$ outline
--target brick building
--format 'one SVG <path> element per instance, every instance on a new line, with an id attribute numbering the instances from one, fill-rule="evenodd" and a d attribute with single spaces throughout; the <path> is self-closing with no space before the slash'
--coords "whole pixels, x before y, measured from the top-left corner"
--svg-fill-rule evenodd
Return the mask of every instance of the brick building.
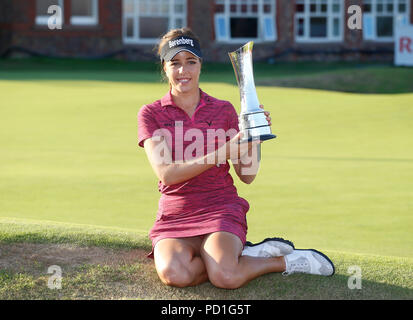
<path id="1" fill-rule="evenodd" d="M 190 27 L 200 36 L 206 61 L 227 61 L 227 52 L 235 49 L 250 39 L 254 41 L 254 58 L 258 60 L 338 60 L 391 60 L 393 55 L 395 25 L 413 23 L 413 0 L 0 0 L 0 56 L 9 56 L 25 54 L 65 57 L 97 57 L 112 56 L 135 60 L 148 60 L 155 59 L 153 49 L 159 35 L 171 28 L 186 26 Z M 348 19 L 353 15 L 346 12 L 351 5 L 359 5 L 362 9 L 363 22 L 361 30 L 350 30 L 347 26 Z M 57 5 L 60 11 L 47 12 L 50 5 Z M 61 22 L 61 29 L 49 29 L 48 22 L 57 27 Z"/>

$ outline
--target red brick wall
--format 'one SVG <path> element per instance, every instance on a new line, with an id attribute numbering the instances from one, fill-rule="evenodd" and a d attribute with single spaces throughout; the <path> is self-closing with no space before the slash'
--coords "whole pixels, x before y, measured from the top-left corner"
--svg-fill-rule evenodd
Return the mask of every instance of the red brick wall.
<path id="1" fill-rule="evenodd" d="M 98 56 L 124 49 L 134 48 L 127 58 L 139 59 L 143 58 L 147 59 L 156 58 L 152 51 L 153 45 L 124 45 L 122 38 L 122 0 L 99 0 L 99 24 L 95 26 L 76 26 L 70 24 L 71 8 L 71 0 L 65 0 L 64 15 L 64 24 L 62 30 L 50 30 L 45 26 L 39 26 L 35 24 L 35 0 L 0 0 L 0 54 L 7 48 L 11 46 L 20 47 L 42 54 L 57 56 Z M 359 59 L 362 55 L 361 51 L 383 50 L 391 52 L 393 44 L 363 41 L 362 30 L 350 30 L 346 27 L 348 18 L 347 9 L 352 4 L 362 5 L 362 0 L 343 0 L 345 4 L 343 27 L 344 27 L 344 41 L 340 43 L 321 43 L 299 44 L 294 41 L 294 20 L 295 0 L 277 0 L 276 14 L 277 42 L 257 43 L 254 48 L 254 58 L 258 60 L 276 56 L 276 60 L 283 59 L 300 59 L 304 56 L 303 52 L 320 51 L 330 52 L 326 56 L 336 59 Z M 188 24 L 199 36 L 203 45 L 204 53 L 206 60 L 220 61 L 227 62 L 227 52 L 235 50 L 238 44 L 225 44 L 215 42 L 214 27 L 214 6 L 215 0 L 187 0 Z M 306 58 L 316 60 L 324 60 L 323 55 L 310 55 Z M 413 24 L 413 0 L 410 0 L 410 19 Z M 348 50 L 346 56 L 334 53 L 341 50 Z M 389 58 L 388 54 L 385 59 Z"/>
<path id="2" fill-rule="evenodd" d="M 344 30 L 344 37 L 345 47 L 354 49 L 359 47 L 362 43 L 363 39 L 363 31 L 361 30 L 350 30 L 347 26 L 347 21 L 351 15 L 347 13 L 347 10 L 350 6 L 355 5 L 362 7 L 363 0 L 345 0 L 344 13 L 344 19 L 343 17 L 344 26 L 343 24 Z"/>
<path id="3" fill-rule="evenodd" d="M 71 0 L 64 0 L 64 20 L 63 29 L 59 30 L 62 36 L 78 35 L 79 33 L 90 34 L 105 36 L 121 36 L 122 16 L 122 12 L 121 1 L 105 0 L 99 0 L 99 24 L 96 26 L 76 26 L 70 24 L 71 8 Z M 13 8 L 14 16 L 13 20 L 14 26 L 18 30 L 22 32 L 27 32 L 33 35 L 46 31 L 52 31 L 47 29 L 47 27 L 35 25 L 35 0 L 13 0 Z"/>
<path id="4" fill-rule="evenodd" d="M 64 22 L 61 30 L 49 30 L 47 26 L 40 26 L 35 24 L 35 0 L 13 0 L 13 27 L 12 46 L 23 47 L 38 53 L 61 56 L 87 56 L 100 55 L 118 50 L 123 47 L 122 40 L 122 2 L 110 0 L 99 0 L 99 23 L 94 26 L 79 26 L 70 24 L 71 10 L 71 0 L 64 0 Z"/>

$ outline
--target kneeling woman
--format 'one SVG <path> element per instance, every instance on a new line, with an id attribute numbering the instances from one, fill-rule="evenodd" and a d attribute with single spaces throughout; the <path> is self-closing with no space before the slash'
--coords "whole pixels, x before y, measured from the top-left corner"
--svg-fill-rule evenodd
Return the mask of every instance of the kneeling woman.
<path id="1" fill-rule="evenodd" d="M 156 221 L 150 233 L 153 248 L 150 256 L 154 258 L 156 269 L 161 281 L 168 285 L 180 287 L 197 285 L 208 280 L 214 285 L 221 288 L 239 288 L 258 276 L 272 272 L 283 272 L 287 274 L 299 272 L 329 276 L 334 273 L 334 264 L 323 254 L 315 250 L 296 250 L 292 242 L 279 238 L 269 238 L 257 244 L 246 242 L 247 225 L 246 214 L 249 209 L 249 203 L 238 195 L 229 171 L 230 166 L 227 160 L 231 160 L 235 171 L 240 180 L 248 184 L 252 183 L 259 166 L 255 164 L 254 173 L 245 174 L 246 165 L 251 172 L 251 165 L 246 160 L 260 141 L 238 144 L 241 137 L 238 126 L 238 116 L 232 104 L 208 95 L 199 88 L 199 79 L 202 63 L 202 55 L 198 38 L 190 29 L 173 29 L 161 38 L 158 49 L 163 69 L 170 85 L 170 89 L 163 98 L 140 108 L 138 115 L 138 142 L 145 150 L 150 163 L 159 180 L 158 186 L 161 194 Z M 271 118 L 266 111 L 267 121 L 271 124 Z"/>

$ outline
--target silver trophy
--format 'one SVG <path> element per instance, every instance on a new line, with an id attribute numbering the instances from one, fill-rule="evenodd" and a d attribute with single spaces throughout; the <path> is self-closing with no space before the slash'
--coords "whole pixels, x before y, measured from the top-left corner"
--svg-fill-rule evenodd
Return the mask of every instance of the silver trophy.
<path id="1" fill-rule="evenodd" d="M 240 143 L 247 141 L 258 140 L 265 141 L 276 137 L 276 135 L 272 134 L 271 129 L 267 122 L 264 110 L 259 107 L 260 105 L 257 95 L 254 81 L 252 57 L 253 42 L 251 41 L 235 51 L 228 53 L 234 69 L 240 92 L 241 106 L 241 111 L 239 117 L 239 128 L 243 133 L 243 137 L 240 141 Z M 258 157 L 260 160 L 260 145 L 258 145 Z"/>

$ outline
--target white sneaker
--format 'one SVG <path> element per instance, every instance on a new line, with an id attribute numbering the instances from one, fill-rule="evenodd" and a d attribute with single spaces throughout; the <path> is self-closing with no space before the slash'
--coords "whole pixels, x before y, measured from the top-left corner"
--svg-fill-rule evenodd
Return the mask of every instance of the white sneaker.
<path id="1" fill-rule="evenodd" d="M 294 246 L 292 242 L 281 238 L 267 238 L 260 243 L 254 244 L 250 242 L 246 242 L 244 249 L 241 254 L 243 256 L 264 257 L 268 258 L 269 257 L 276 257 L 288 255 L 294 251 Z"/>
<path id="2" fill-rule="evenodd" d="M 330 259 L 325 255 L 317 250 L 311 249 L 303 250 L 305 249 L 296 249 L 290 254 L 284 257 L 286 265 L 286 271 L 283 272 L 283 275 L 289 275 L 295 273 L 303 273 L 319 275 L 327 276 L 331 276 L 335 273 L 335 269 L 334 265 Z"/>

